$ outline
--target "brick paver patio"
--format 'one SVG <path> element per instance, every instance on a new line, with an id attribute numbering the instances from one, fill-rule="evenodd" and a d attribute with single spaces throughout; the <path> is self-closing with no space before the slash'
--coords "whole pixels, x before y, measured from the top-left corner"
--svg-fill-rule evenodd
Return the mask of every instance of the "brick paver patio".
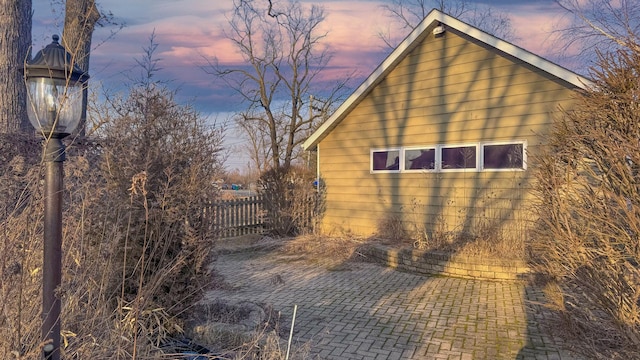
<path id="1" fill-rule="evenodd" d="M 269 303 L 287 319 L 291 319 L 294 305 L 298 306 L 294 329 L 294 340 L 304 343 L 310 342 L 312 354 L 321 359 L 575 359 L 580 357 L 567 351 L 560 340 L 548 334 L 546 327 L 548 313 L 535 303 L 543 298 L 541 292 L 522 283 L 470 280 L 405 273 L 371 263 L 353 262 L 333 269 L 265 251 L 222 254 L 215 263 L 215 268 L 234 289 L 210 291 L 206 299 L 246 300 Z"/>

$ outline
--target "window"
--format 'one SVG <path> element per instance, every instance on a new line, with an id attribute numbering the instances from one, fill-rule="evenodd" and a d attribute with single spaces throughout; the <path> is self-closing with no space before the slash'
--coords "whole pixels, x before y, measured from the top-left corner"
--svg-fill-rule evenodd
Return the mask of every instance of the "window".
<path id="1" fill-rule="evenodd" d="M 512 170 L 516 169 L 521 170 L 525 170 L 525 160 L 524 143 L 505 143 L 501 144 L 485 144 L 482 146 L 483 162 L 483 169 L 492 170 Z"/>
<path id="2" fill-rule="evenodd" d="M 403 170 L 436 170 L 436 148 L 420 148 L 404 149 L 404 166 Z"/>
<path id="3" fill-rule="evenodd" d="M 375 149 L 371 150 L 371 160 L 370 168 L 372 173 L 426 172 L 485 171 L 517 171 L 526 169 L 526 141 L 514 141 L 512 142 L 484 142 L 473 144 L 449 145 L 450 144 Z"/>
<path id="4" fill-rule="evenodd" d="M 441 157 L 442 155 L 441 166 L 441 170 L 466 169 L 476 169 L 476 146 L 469 146 L 447 147 L 441 147 Z"/>
<path id="5" fill-rule="evenodd" d="M 372 160 L 371 167 L 372 165 L 372 171 L 381 172 L 398 172 L 400 169 L 400 149 L 387 149 L 385 150 L 373 150 L 371 158 Z"/>

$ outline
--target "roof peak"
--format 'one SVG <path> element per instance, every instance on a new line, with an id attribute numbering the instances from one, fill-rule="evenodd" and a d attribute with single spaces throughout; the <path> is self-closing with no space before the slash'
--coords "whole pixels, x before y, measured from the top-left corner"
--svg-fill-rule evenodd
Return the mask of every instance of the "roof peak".
<path id="1" fill-rule="evenodd" d="M 584 88 L 589 85 L 590 81 L 580 75 L 524 49 L 490 34 L 436 9 L 432 9 L 422 21 L 405 38 L 392 52 L 335 111 L 328 120 L 319 127 L 303 144 L 303 148 L 307 150 L 315 147 L 377 84 L 425 38 L 437 27 L 444 25 L 444 29 L 438 29 L 434 35 L 438 36 L 444 33 L 439 30 L 447 31 L 453 29 L 489 46 L 531 65 L 568 83 L 578 88 Z"/>

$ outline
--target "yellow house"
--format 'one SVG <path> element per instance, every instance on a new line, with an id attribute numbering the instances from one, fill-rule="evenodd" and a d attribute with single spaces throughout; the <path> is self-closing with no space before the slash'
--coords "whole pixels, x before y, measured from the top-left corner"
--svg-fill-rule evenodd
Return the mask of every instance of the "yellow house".
<path id="1" fill-rule="evenodd" d="M 396 229 L 425 231 L 474 232 L 480 226 L 509 227 L 527 218 L 527 206 L 532 179 L 527 160 L 543 142 L 559 106 L 569 108 L 572 103 L 572 92 L 587 85 L 589 81 L 570 71 L 434 9 L 420 24 L 304 144 L 306 150 L 317 151 L 318 174 L 325 193 L 325 208 L 320 228 L 326 233 L 348 232 L 365 236 Z"/>

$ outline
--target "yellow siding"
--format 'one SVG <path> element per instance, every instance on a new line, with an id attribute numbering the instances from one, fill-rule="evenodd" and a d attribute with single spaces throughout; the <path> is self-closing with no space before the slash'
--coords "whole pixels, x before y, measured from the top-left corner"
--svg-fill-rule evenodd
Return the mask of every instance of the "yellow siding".
<path id="1" fill-rule="evenodd" d="M 433 225 L 444 218 L 450 228 L 460 228 L 487 218 L 503 221 L 527 215 L 520 210 L 526 207 L 531 181 L 531 171 L 497 172 L 465 172 L 370 174 L 370 149 L 387 147 L 523 140 L 527 141 L 529 154 L 536 151 L 536 146 L 544 141 L 540 136 L 547 133 L 558 105 L 570 106 L 572 93 L 570 86 L 516 59 L 500 55 L 493 50 L 451 30 L 438 39 L 430 35 L 363 99 L 331 133 L 319 143 L 320 157 L 320 174 L 326 185 L 326 207 L 322 227 L 325 232 L 347 231 L 367 236 L 375 233 L 382 220 L 396 213 L 406 221 Z"/>

